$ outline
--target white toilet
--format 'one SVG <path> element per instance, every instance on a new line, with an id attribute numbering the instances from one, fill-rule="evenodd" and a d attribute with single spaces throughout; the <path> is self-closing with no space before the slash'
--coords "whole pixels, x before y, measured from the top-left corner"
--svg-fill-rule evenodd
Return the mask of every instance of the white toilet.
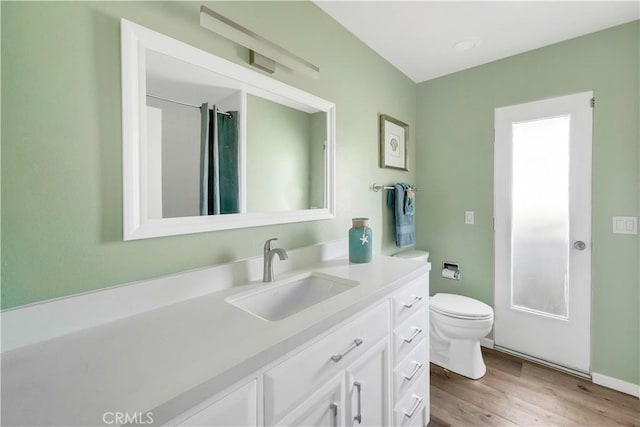
<path id="1" fill-rule="evenodd" d="M 488 305 L 474 299 L 459 295 L 443 293 L 438 293 L 429 299 L 430 323 L 430 361 L 435 364 L 451 371 L 472 379 L 479 379 L 485 374 L 486 369 L 480 348 L 480 339 L 486 336 L 491 330 L 493 323 L 493 309 Z M 428 262 L 429 252 L 415 251 L 400 252 L 394 256 L 420 261 Z"/>
<path id="2" fill-rule="evenodd" d="M 464 296 L 444 293 L 439 293 L 430 298 L 430 354 L 431 362 L 451 371 L 472 379 L 479 379 L 485 374 L 486 369 L 480 348 L 480 339 L 486 336 L 491 330 L 493 323 L 493 309 L 485 303 Z"/>

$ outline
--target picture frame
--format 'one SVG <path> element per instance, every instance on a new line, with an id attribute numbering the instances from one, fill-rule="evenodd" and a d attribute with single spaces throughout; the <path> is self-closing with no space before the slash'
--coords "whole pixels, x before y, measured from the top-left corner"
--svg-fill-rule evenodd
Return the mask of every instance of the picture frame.
<path id="1" fill-rule="evenodd" d="M 408 171 L 408 151 L 409 125 L 386 114 L 380 114 L 379 119 L 379 130 L 380 168 L 388 168 Z"/>

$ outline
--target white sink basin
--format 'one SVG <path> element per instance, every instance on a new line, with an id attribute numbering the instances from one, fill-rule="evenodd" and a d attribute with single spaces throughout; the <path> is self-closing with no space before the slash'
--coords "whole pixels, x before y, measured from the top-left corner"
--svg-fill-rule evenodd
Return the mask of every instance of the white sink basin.
<path id="1" fill-rule="evenodd" d="M 357 286 L 359 282 L 354 281 L 314 272 L 308 272 L 284 280 L 266 284 L 259 288 L 252 291 L 227 298 L 227 302 L 249 313 L 268 321 L 274 321 L 281 320 L 300 311 Z"/>

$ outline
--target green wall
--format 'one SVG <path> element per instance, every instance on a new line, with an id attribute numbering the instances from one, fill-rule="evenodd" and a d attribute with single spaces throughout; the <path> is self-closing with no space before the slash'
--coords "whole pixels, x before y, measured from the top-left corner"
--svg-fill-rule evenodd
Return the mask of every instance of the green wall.
<path id="1" fill-rule="evenodd" d="M 346 237 L 353 217 L 370 216 L 376 253 L 394 251 L 394 241 L 382 194 L 368 190 L 373 182 L 415 181 L 413 162 L 410 173 L 378 169 L 378 114 L 386 113 L 415 126 L 416 102 L 415 84 L 363 44 L 311 2 L 211 2 L 206 5 L 320 67 L 320 79 L 312 79 L 280 68 L 273 77 L 337 104 L 337 219 L 331 220 L 123 242 L 122 237 L 122 159 L 119 18 L 125 18 L 240 64 L 248 64 L 248 51 L 199 26 L 199 2 L 1 2 L 2 102 L 2 309 L 198 267 L 261 255 L 263 241 L 277 235 L 281 246 L 290 249 Z"/>
<path id="2" fill-rule="evenodd" d="M 310 191 L 311 114 L 249 94 L 247 100 L 247 212 L 270 212 L 306 209 L 310 207 Z M 323 178 L 324 171 L 317 171 Z"/>
<path id="3" fill-rule="evenodd" d="M 640 85 L 639 56 L 640 24 L 636 22 L 628 24 L 522 54 L 422 83 L 418 85 L 418 144 L 417 151 L 419 196 L 417 231 L 420 246 L 430 249 L 432 262 L 437 273 L 444 259 L 461 262 L 462 279 L 456 283 L 432 273 L 432 292 L 457 292 L 493 304 L 493 125 L 495 108 L 550 97 L 590 90 L 594 91 L 597 103 L 594 113 L 593 145 L 592 274 L 592 364 L 594 372 L 640 384 L 639 245 L 638 236 L 612 234 L 612 215 L 639 216 L 639 101 Z M 464 210 L 475 210 L 475 225 L 464 225 Z"/>

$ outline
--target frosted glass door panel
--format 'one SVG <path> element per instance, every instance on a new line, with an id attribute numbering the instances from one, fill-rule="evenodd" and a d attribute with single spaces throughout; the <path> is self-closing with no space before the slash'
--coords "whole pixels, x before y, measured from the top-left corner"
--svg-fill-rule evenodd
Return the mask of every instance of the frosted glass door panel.
<path id="1" fill-rule="evenodd" d="M 569 248 L 569 156 L 570 116 L 561 116 L 512 124 L 513 151 L 512 178 L 512 228 L 511 232 L 512 262 L 512 277 L 511 304 L 513 308 L 564 318 L 568 318 Z"/>

